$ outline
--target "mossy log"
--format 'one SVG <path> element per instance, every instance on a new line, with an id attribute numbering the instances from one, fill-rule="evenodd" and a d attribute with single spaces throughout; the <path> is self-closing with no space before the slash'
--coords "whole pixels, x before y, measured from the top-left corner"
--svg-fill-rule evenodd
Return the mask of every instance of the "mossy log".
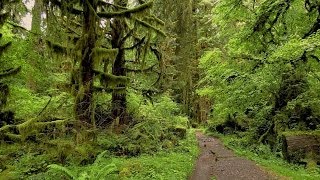
<path id="1" fill-rule="evenodd" d="M 45 121 L 43 120 L 47 118 L 34 118 L 26 121 L 20 124 L 14 125 L 6 125 L 0 128 L 0 140 L 10 141 L 15 142 L 25 141 L 31 137 L 36 137 L 43 133 L 44 132 L 49 131 L 47 132 L 55 131 L 60 130 L 58 131 L 64 132 L 65 131 L 65 127 L 66 125 L 69 121 L 58 118 L 53 118 L 49 120 L 51 121 Z"/>
<path id="2" fill-rule="evenodd" d="M 302 132 L 289 132 L 283 133 L 282 140 L 283 145 L 282 152 L 284 157 L 288 162 L 297 163 L 303 163 L 301 162 L 308 163 L 314 161 L 318 163 L 320 163 L 320 131 L 308 132 L 304 132 L 300 131 Z"/>

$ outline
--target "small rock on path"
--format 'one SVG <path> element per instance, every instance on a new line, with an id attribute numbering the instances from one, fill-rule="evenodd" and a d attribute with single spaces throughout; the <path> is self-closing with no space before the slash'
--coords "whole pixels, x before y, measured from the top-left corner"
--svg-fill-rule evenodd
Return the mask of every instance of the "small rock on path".
<path id="1" fill-rule="evenodd" d="M 232 151 L 228 149 L 223 145 L 219 139 L 212 137 L 208 137 L 204 135 L 200 132 L 195 132 L 201 149 L 201 153 L 196 163 L 194 170 L 192 174 L 189 178 L 189 180 L 211 180 L 213 176 L 218 180 L 262 180 L 277 179 L 268 173 L 264 171 L 257 165 L 254 162 L 241 157 L 237 157 Z"/>

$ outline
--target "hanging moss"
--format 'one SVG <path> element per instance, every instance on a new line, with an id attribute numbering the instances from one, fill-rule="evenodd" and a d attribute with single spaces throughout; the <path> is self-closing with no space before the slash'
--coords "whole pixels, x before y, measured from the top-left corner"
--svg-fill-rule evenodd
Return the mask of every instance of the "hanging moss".
<path id="1" fill-rule="evenodd" d="M 110 19 L 108 18 L 123 17 L 130 17 L 131 15 L 131 14 L 140 12 L 152 7 L 153 5 L 153 1 L 151 1 L 149 2 L 144 4 L 136 7 L 132 9 L 125 10 L 116 12 L 110 12 L 106 13 L 106 12 L 97 13 L 98 16 L 102 18 L 106 18 Z"/>
<path id="2" fill-rule="evenodd" d="M 128 77 L 124 76 L 117 76 L 110 74 L 109 74 L 95 70 L 94 69 L 94 74 L 95 72 L 96 76 L 100 76 L 102 84 L 106 87 L 113 86 L 115 87 L 116 86 L 120 84 L 124 84 L 128 83 Z"/>
<path id="3" fill-rule="evenodd" d="M 0 72 L 0 79 L 5 78 L 10 76 L 15 75 L 21 71 L 21 67 L 17 67 L 19 68 L 11 68 L 2 72 Z"/>
<path id="4" fill-rule="evenodd" d="M 80 15 L 84 12 L 82 10 L 77 8 L 73 7 L 74 4 L 78 2 L 78 0 L 73 1 L 69 1 L 69 2 L 62 0 L 64 1 L 54 0 L 50 0 L 51 3 L 56 6 L 60 8 L 62 12 L 62 15 L 65 15 L 67 13 L 71 13 L 75 15 Z"/>
<path id="5" fill-rule="evenodd" d="M 0 133 L 1 134 L 5 136 L 0 136 L 0 139 L 5 139 L 5 138 L 11 141 L 17 142 L 18 141 L 24 141 L 31 137 L 35 137 L 40 135 L 40 133 L 44 131 L 46 129 L 56 129 L 62 132 L 66 131 L 65 130 L 65 127 L 68 122 L 67 120 L 57 120 L 46 122 L 42 122 L 47 118 L 41 117 L 36 117 L 38 118 L 33 118 L 26 121 L 20 124 L 16 125 L 6 125 L 0 128 Z"/>
<path id="6" fill-rule="evenodd" d="M 120 87 L 110 88 L 102 87 L 94 86 L 94 92 L 99 93 L 103 93 L 101 92 L 106 93 L 111 93 L 115 92 L 120 93 L 124 93 L 122 92 L 126 90 L 125 87 Z"/>
<path id="7" fill-rule="evenodd" d="M 49 40 L 46 40 L 47 44 L 55 53 L 62 54 L 66 54 L 72 50 L 73 48 L 66 47 L 58 43 L 53 42 Z"/>
<path id="8" fill-rule="evenodd" d="M 0 55 L 1 57 L 3 53 L 10 47 L 12 43 L 10 42 L 9 42 L 5 44 L 0 46 Z M 1 38 L 1 37 L 0 36 L 0 38 Z"/>
<path id="9" fill-rule="evenodd" d="M 94 60 L 95 63 L 93 64 L 100 65 L 102 60 L 106 60 L 107 58 L 109 64 L 110 62 L 110 60 L 114 60 L 116 57 L 118 53 L 118 49 L 114 49 L 100 48 L 94 48 L 92 52 Z"/>

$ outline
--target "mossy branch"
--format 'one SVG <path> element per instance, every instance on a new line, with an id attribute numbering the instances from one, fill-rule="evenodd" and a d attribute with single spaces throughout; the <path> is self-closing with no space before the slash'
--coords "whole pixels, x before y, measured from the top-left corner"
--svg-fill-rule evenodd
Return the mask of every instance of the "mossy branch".
<path id="1" fill-rule="evenodd" d="M 84 26 L 82 24 L 74 20 L 69 19 L 67 20 L 64 18 L 62 18 L 63 22 L 66 24 L 74 25 L 75 26 L 79 28 L 82 28 Z"/>
<path id="2" fill-rule="evenodd" d="M 32 118 L 20 124 L 16 125 L 6 125 L 0 128 L 0 135 L 6 135 L 4 137 L 0 136 L 0 139 L 6 137 L 13 141 L 23 141 L 31 135 L 37 134 L 42 130 L 47 127 L 49 127 L 53 125 L 60 126 L 58 125 L 64 126 L 68 121 L 64 119 L 60 118 L 53 118 L 53 121 L 45 122 L 43 122 L 43 119 L 39 118 Z M 18 134 L 15 133 L 18 132 Z"/>
<path id="3" fill-rule="evenodd" d="M 94 48 L 91 55 L 93 55 L 95 59 L 96 58 L 102 59 L 105 58 L 110 58 L 112 59 L 116 57 L 118 53 L 118 49 L 114 49 L 100 48 Z"/>
<path id="4" fill-rule="evenodd" d="M 20 25 L 10 21 L 6 21 L 6 23 L 14 27 L 14 28 L 18 28 L 28 33 L 31 33 L 32 34 L 40 37 L 41 35 L 41 34 L 30 31 L 24 27 Z"/>
<path id="5" fill-rule="evenodd" d="M 110 74 L 105 73 L 97 70 L 94 70 L 94 74 L 97 76 L 102 76 L 100 77 L 104 80 L 103 81 L 107 82 L 107 84 L 112 83 L 112 84 L 119 83 L 126 83 L 128 81 L 128 77 L 124 76 L 117 76 Z"/>
<path id="6" fill-rule="evenodd" d="M 154 54 L 159 62 L 162 60 L 162 55 L 160 51 L 155 47 L 150 46 L 150 49 Z"/>
<path id="7" fill-rule="evenodd" d="M 143 37 L 143 38 L 138 41 L 140 42 L 138 42 L 132 46 L 131 47 L 123 48 L 126 50 L 132 50 L 143 44 L 143 42 L 144 42 L 146 37 Z"/>
<path id="8" fill-rule="evenodd" d="M 92 13 L 99 19 L 99 15 L 98 17 L 96 10 L 94 9 L 89 1 L 90 0 L 85 0 L 86 3 Z"/>
<path id="9" fill-rule="evenodd" d="M 12 129 L 16 128 L 16 125 L 6 125 L 0 128 L 0 133 L 5 132 L 7 132 L 11 130 Z"/>
<path id="10" fill-rule="evenodd" d="M 150 1 L 150 2 L 143 4 L 134 8 L 121 11 L 115 12 L 103 12 L 97 13 L 99 17 L 103 18 L 107 18 L 110 19 L 108 18 L 123 17 L 130 17 L 131 15 L 131 14 L 140 12 L 152 7 L 153 5 L 153 1 Z"/>
<path id="11" fill-rule="evenodd" d="M 12 42 L 9 42 L 5 44 L 0 46 L 0 57 L 6 50 L 7 52 L 7 49 L 11 46 Z"/>
<path id="12" fill-rule="evenodd" d="M 21 142 L 22 140 L 23 139 L 21 135 L 9 133 L 5 133 L 2 135 L 4 139 L 9 139 L 11 141 L 17 142 Z"/>
<path id="13" fill-rule="evenodd" d="M 65 54 L 73 49 L 74 48 L 69 48 L 62 45 L 58 43 L 55 43 L 49 40 L 46 40 L 48 46 L 56 53 L 61 54 Z"/>
<path id="14" fill-rule="evenodd" d="M 94 63 L 95 65 L 96 63 L 96 67 L 100 65 L 102 61 L 105 61 L 106 64 L 104 65 L 108 66 L 109 63 L 111 63 L 113 64 L 116 57 L 118 53 L 118 49 L 99 48 L 94 48 L 91 55 L 93 55 Z"/>
<path id="15" fill-rule="evenodd" d="M 98 93 L 100 92 L 104 92 L 108 93 L 117 92 L 125 90 L 125 87 L 120 87 L 110 88 L 94 86 L 94 88 L 93 86 L 94 92 Z"/>
<path id="16" fill-rule="evenodd" d="M 151 72 L 153 69 L 157 64 L 155 64 L 147 68 L 143 69 L 132 69 L 126 68 L 127 72 L 142 73 Z"/>
<path id="17" fill-rule="evenodd" d="M 94 71 L 95 75 L 98 77 L 100 77 L 100 81 L 101 85 L 105 88 L 104 90 L 108 92 L 109 91 L 108 89 L 112 87 L 114 88 L 121 85 L 126 84 L 129 82 L 129 78 L 125 76 L 117 76 L 110 74 L 105 73 L 95 70 Z M 97 87 L 96 91 L 102 90 L 104 89 L 98 88 Z"/>
<path id="18" fill-rule="evenodd" d="M 260 137 L 258 142 L 261 143 L 264 141 L 274 127 L 274 125 L 273 123 L 263 135 L 260 136 L 262 137 Z"/>
<path id="19" fill-rule="evenodd" d="M 121 40 L 121 44 L 124 44 L 128 38 L 130 38 L 134 32 L 134 30 L 136 28 L 131 29 Z"/>
<path id="20" fill-rule="evenodd" d="M 79 15 L 83 13 L 83 12 L 82 10 L 74 8 L 72 5 L 67 7 L 68 12 L 72 13 L 70 14 Z M 60 8 L 61 9 L 63 7 L 61 1 L 57 0 L 50 0 L 51 3 L 56 6 Z"/>
<path id="21" fill-rule="evenodd" d="M 165 32 L 164 32 L 161 30 L 155 27 L 148 23 L 137 18 L 135 18 L 133 19 L 141 25 L 149 29 L 151 29 L 159 34 L 163 36 L 166 36 Z"/>
<path id="22" fill-rule="evenodd" d="M 81 35 L 81 33 L 79 32 L 77 32 L 77 30 L 69 26 L 65 25 L 64 25 L 69 31 L 71 33 L 77 34 L 74 36 L 80 37 Z"/>
<path id="23" fill-rule="evenodd" d="M 115 7 L 119 9 L 127 9 L 127 8 L 116 4 L 110 3 L 100 0 L 99 0 L 97 5 L 100 6 L 104 7 L 105 6 L 111 6 Z"/>
<path id="24" fill-rule="evenodd" d="M 19 68 L 13 68 L 6 70 L 1 73 L 0 74 L 0 79 L 5 78 L 10 76 L 15 75 L 20 72 L 21 68 L 22 67 L 17 67 Z"/>
<path id="25" fill-rule="evenodd" d="M 48 102 L 45 106 L 38 114 L 39 117 L 47 108 L 51 102 L 52 100 L 52 96 L 50 96 L 50 98 Z"/>
<path id="26" fill-rule="evenodd" d="M 165 25 L 165 22 L 158 18 L 154 15 L 149 16 L 143 18 L 147 20 L 153 21 L 163 26 Z"/>

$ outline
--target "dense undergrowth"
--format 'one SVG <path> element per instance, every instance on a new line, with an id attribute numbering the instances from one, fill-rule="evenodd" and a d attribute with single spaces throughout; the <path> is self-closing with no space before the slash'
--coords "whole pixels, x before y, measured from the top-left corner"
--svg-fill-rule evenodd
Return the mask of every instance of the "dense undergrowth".
<path id="1" fill-rule="evenodd" d="M 189 132 L 186 139 L 179 142 L 179 144 L 171 148 L 166 148 L 152 154 L 147 153 L 137 156 L 116 156 L 112 151 L 106 150 L 103 151 L 101 147 L 93 149 L 88 146 L 77 146 L 72 151 L 70 145 L 64 148 L 59 146 L 59 149 L 46 147 L 45 152 L 41 153 L 39 145 L 30 145 L 26 146 L 14 145 L 8 145 L 2 149 L 2 153 L 6 151 L 11 152 L 11 156 L 16 156 L 14 161 L 9 161 L 9 169 L 4 170 L 0 175 L 1 179 L 58 179 L 107 179 L 186 179 L 192 169 L 194 161 L 198 154 L 198 149 L 195 137 L 193 133 Z M 63 158 L 64 155 L 66 159 L 60 166 L 49 164 L 58 163 L 58 158 Z M 90 155 L 95 156 L 91 158 L 90 162 L 83 162 L 90 159 Z M 115 138 L 109 138 L 110 141 L 115 141 Z M 108 137 L 104 137 L 105 142 Z M 62 146 L 62 142 L 58 143 Z M 82 162 L 86 164 L 81 165 Z"/>
<path id="2" fill-rule="evenodd" d="M 133 123 L 130 127 L 123 129 L 119 132 L 109 123 L 109 128 L 102 130 L 97 129 L 95 133 L 96 137 L 93 139 L 77 143 L 76 138 L 77 135 L 71 130 L 65 130 L 66 134 L 64 134 L 56 127 L 57 132 L 52 131 L 44 132 L 45 136 L 38 136 L 33 139 L 29 139 L 25 142 L 9 144 L 4 142 L 1 143 L 0 156 L 1 161 L 0 166 L 0 179 L 56 179 L 58 174 L 63 180 L 64 176 L 60 169 L 68 171 L 62 167 L 67 167 L 77 179 L 85 178 L 96 179 L 108 177 L 107 179 L 166 179 L 176 177 L 179 179 L 185 179 L 190 172 L 198 152 L 195 138 L 191 132 L 187 133 L 188 123 L 188 119 L 180 113 L 178 105 L 171 100 L 166 94 L 154 99 L 153 103 L 144 100 L 142 95 L 139 95 L 132 92 L 129 96 L 129 109 L 134 110 L 139 109 L 139 111 L 130 111 L 134 119 Z M 52 114 L 50 110 L 56 108 L 53 106 L 47 108 L 48 113 L 43 114 Z M 52 168 L 48 168 L 50 164 L 59 164 L 60 166 L 53 165 Z M 54 97 L 52 105 L 56 104 L 54 99 L 59 97 Z M 39 111 L 34 105 L 34 112 Z"/>

